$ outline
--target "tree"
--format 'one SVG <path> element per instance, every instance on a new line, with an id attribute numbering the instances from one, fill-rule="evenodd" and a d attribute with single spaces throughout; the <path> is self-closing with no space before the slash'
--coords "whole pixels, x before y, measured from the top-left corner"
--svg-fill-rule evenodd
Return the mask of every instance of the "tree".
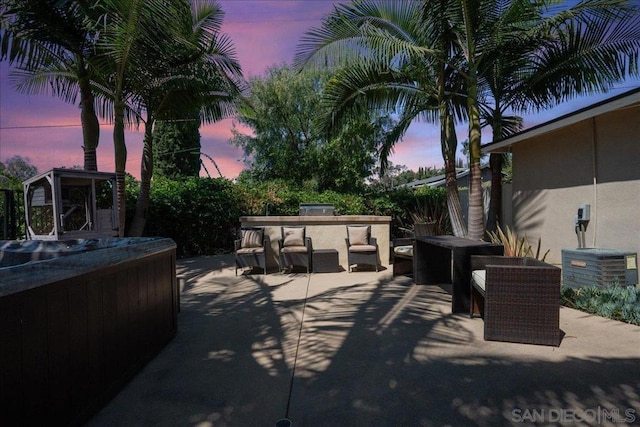
<path id="1" fill-rule="evenodd" d="M 236 98 L 240 95 L 241 68 L 235 57 L 233 46 L 227 36 L 220 33 L 224 14 L 219 5 L 214 1 L 191 2 L 191 7 L 177 8 L 174 18 L 176 26 L 167 28 L 160 26 L 156 29 L 156 36 L 165 43 L 162 48 L 145 52 L 145 58 L 138 64 L 143 68 L 133 70 L 129 85 L 136 105 L 135 114 L 140 117 L 144 114 L 145 133 L 141 168 L 141 183 L 134 216 L 128 235 L 141 236 L 145 226 L 150 194 L 151 179 L 153 175 L 153 130 L 156 119 L 177 120 L 183 123 L 190 123 L 196 134 L 201 121 L 211 122 L 227 117 L 234 111 Z M 200 149 L 190 154 L 199 162 Z"/>
<path id="2" fill-rule="evenodd" d="M 97 170 L 96 150 L 99 143 L 99 123 L 95 108 L 94 82 L 97 78 L 92 67 L 92 62 L 95 55 L 96 39 L 99 29 L 89 23 L 97 23 L 97 17 L 90 1 L 26 0 L 5 0 L 3 4 L 3 10 L 0 16 L 0 59 L 8 58 L 9 62 L 17 65 L 17 71 L 11 73 L 19 78 L 18 91 L 29 94 L 45 94 L 50 93 L 61 98 L 66 102 L 76 103 L 79 97 L 83 138 L 84 170 Z"/>
<path id="3" fill-rule="evenodd" d="M 22 189 L 22 182 L 38 174 L 38 170 L 35 166 L 31 164 L 29 158 L 16 155 L 0 163 L 0 176 L 5 178 L 5 183 L 9 185 L 10 188 L 15 189 Z"/>
<path id="4" fill-rule="evenodd" d="M 389 155 L 414 120 L 428 121 L 440 124 L 441 144 L 447 180 L 447 203 L 454 233 L 460 237 L 466 234 L 456 181 L 455 160 L 457 145 L 454 122 L 464 116 L 460 94 L 463 81 L 453 63 L 450 53 L 455 51 L 450 41 L 450 25 L 442 13 L 423 14 L 422 3 L 413 1 L 363 1 L 346 5 L 339 5 L 323 21 L 322 27 L 308 31 L 297 49 L 295 63 L 297 69 L 330 66 L 335 72 L 325 91 L 320 119 L 328 131 L 340 128 L 343 121 L 350 118 L 355 105 L 362 102 L 372 111 L 397 114 L 399 118 L 394 128 L 388 133 L 380 152 L 382 170 L 386 167 Z M 446 9 L 448 2 L 428 2 L 434 10 Z"/>
<path id="5" fill-rule="evenodd" d="M 328 76 L 326 72 L 308 72 L 297 74 L 285 65 L 268 68 L 264 77 L 250 79 L 250 93 L 242 107 L 232 130 L 233 136 L 230 142 L 244 150 L 246 163 L 253 180 L 260 182 L 277 179 L 299 184 L 314 180 L 318 189 L 351 192 L 362 190 L 365 178 L 369 177 L 375 161 L 376 147 L 381 139 L 388 121 L 387 117 L 372 117 L 365 109 L 360 110 L 361 114 L 346 124 L 341 133 L 330 138 L 315 127 L 314 120 L 318 113 L 322 90 Z M 241 133 L 238 129 L 239 123 L 252 129 L 253 135 Z"/>
<path id="6" fill-rule="evenodd" d="M 638 75 L 637 57 L 640 46 L 640 16 L 638 9 L 623 2 L 599 2 L 582 3 L 571 9 L 558 11 L 554 14 L 543 8 L 532 8 L 529 2 L 512 2 L 499 15 L 516 15 L 521 21 L 530 23 L 528 27 L 522 27 L 517 37 L 511 39 L 505 48 L 500 49 L 499 55 L 488 54 L 483 57 L 480 73 L 483 77 L 483 91 L 489 95 L 481 105 L 483 126 L 491 126 L 494 142 L 514 134 L 522 129 L 522 119 L 515 114 L 549 107 L 583 93 L 604 92 L 628 75 Z M 501 200 L 503 172 L 507 181 L 511 175 L 511 160 L 509 154 L 491 153 L 489 161 L 492 172 L 491 199 L 486 226 L 486 231 L 495 231 L 500 221 Z"/>
<path id="7" fill-rule="evenodd" d="M 201 149 L 199 128 L 200 124 L 198 110 L 193 118 L 182 121 L 158 121 L 154 129 L 154 174 L 173 179 L 181 177 L 198 176 L 201 167 L 200 154 Z"/>
<path id="8" fill-rule="evenodd" d="M 310 32 L 300 48 L 296 59 L 299 66 L 311 62 L 347 65 L 336 73 L 328 100 L 333 115 L 326 118 L 327 124 L 335 121 L 334 116 L 344 114 L 355 97 L 366 96 L 372 108 L 394 108 L 401 104 L 407 125 L 429 107 L 425 94 L 438 101 L 441 135 L 454 134 L 451 109 L 460 104 L 448 102 L 458 94 L 466 99 L 464 116 L 468 122 L 471 181 L 469 200 L 469 238 L 482 239 L 484 235 L 482 192 L 480 184 L 481 102 L 491 96 L 485 85 L 489 75 L 485 73 L 489 65 L 499 66 L 498 57 L 513 58 L 513 49 L 523 48 L 517 41 L 527 30 L 538 29 L 526 42 L 543 47 L 525 58 L 532 64 L 549 59 L 549 64 L 555 62 L 559 53 L 547 40 L 551 35 L 571 43 L 588 41 L 592 25 L 605 31 L 626 31 L 627 44 L 620 44 L 618 55 L 615 47 L 594 55 L 595 60 L 576 61 L 579 65 L 573 68 L 576 80 L 565 88 L 566 79 L 538 95 L 537 101 L 543 105 L 545 101 L 563 99 L 563 94 L 571 93 L 586 82 L 580 80 L 581 66 L 602 67 L 607 75 L 619 76 L 637 56 L 637 34 L 633 26 L 612 29 L 610 25 L 619 15 L 623 1 L 586 1 L 570 7 L 552 2 L 465 0 L 450 2 L 442 0 L 438 2 L 359 2 L 351 6 L 338 7 L 323 23 L 323 28 Z M 451 138 L 442 136 L 441 143 L 448 171 L 452 171 Z M 593 73 L 588 71 L 587 86 L 593 86 Z M 518 70 L 526 77 L 528 68 L 524 67 Z M 521 93 L 527 94 L 527 87 L 520 86 Z M 416 84 L 426 80 L 437 84 Z M 420 14 L 413 11 L 412 7 L 421 8 Z M 555 31 L 538 31 L 545 27 Z M 527 83 L 533 88 L 534 80 Z M 636 43 L 628 42 L 635 37 Z"/>
<path id="9" fill-rule="evenodd" d="M 169 33 L 176 38 L 179 33 L 178 26 L 180 22 L 179 17 L 184 4 L 181 0 L 105 0 L 94 5 L 101 15 L 100 21 L 103 25 L 97 44 L 100 54 L 97 62 L 98 71 L 110 84 L 114 129 L 113 134 L 118 205 L 119 229 L 120 238 L 125 234 L 125 203 L 126 199 L 125 186 L 125 171 L 127 152 L 124 129 L 126 124 L 127 101 L 132 94 L 131 89 L 136 86 L 134 79 L 143 77 L 138 73 L 148 68 L 150 59 L 157 66 L 157 59 L 165 55 L 169 56 L 171 52 L 166 50 L 166 44 L 162 43 Z M 151 129 L 145 129 L 145 139 L 150 136 Z M 170 39 L 175 44 L 176 39 Z"/>

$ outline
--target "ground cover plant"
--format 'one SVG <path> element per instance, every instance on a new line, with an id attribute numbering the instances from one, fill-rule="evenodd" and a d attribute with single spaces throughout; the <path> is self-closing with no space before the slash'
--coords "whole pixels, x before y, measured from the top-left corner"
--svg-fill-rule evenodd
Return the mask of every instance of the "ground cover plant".
<path id="1" fill-rule="evenodd" d="M 612 319 L 621 321 L 640 326 L 640 288 L 631 286 L 612 285 L 604 287 L 593 286 L 578 288 L 563 287 L 562 292 L 562 301 L 563 305 L 593 314 Z"/>

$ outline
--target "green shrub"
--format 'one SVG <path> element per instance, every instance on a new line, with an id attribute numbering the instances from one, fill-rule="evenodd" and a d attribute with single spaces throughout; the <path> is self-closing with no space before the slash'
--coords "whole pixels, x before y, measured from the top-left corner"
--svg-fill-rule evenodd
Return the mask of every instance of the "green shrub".
<path id="1" fill-rule="evenodd" d="M 446 197 L 446 189 L 441 187 L 436 188 L 426 187 L 422 187 L 416 190 L 404 189 L 398 189 L 385 194 L 389 199 L 393 207 L 386 215 L 392 215 L 392 224 L 391 235 L 397 237 L 401 237 L 405 235 L 407 231 L 411 231 L 415 220 L 419 212 L 428 212 L 437 223 L 436 230 L 436 234 L 451 234 L 452 230 L 448 212 Z"/>
<path id="2" fill-rule="evenodd" d="M 446 194 L 444 189 L 427 189 L 417 193 L 412 190 L 401 190 L 363 195 L 359 194 L 343 194 L 332 191 L 318 192 L 311 187 L 297 187 L 282 181 L 272 181 L 258 184 L 236 183 L 220 178 L 199 178 L 195 177 L 176 180 L 155 177 L 152 183 L 145 235 L 169 237 L 176 241 L 179 257 L 229 252 L 233 251 L 233 240 L 238 234 L 240 216 L 261 216 L 266 214 L 287 216 L 298 215 L 300 203 L 332 203 L 340 215 L 379 215 L 392 217 L 391 237 L 402 235 L 400 230 L 410 218 L 410 213 L 422 204 L 434 205 L 446 211 Z M 132 177 L 127 177 L 127 215 L 130 219 L 134 214 L 139 185 Z"/>
<path id="3" fill-rule="evenodd" d="M 163 178 L 154 179 L 151 191 L 151 195 L 145 235 L 154 236 L 170 237 L 176 242 L 179 256 L 187 256 L 218 253 L 231 250 L 238 226 L 240 214 L 239 206 L 241 205 L 232 182 L 221 178 L 193 178 L 174 180 Z"/>
<path id="4" fill-rule="evenodd" d="M 600 316 L 633 324 L 640 326 L 640 288 L 629 286 L 621 286 L 615 285 L 604 287 L 593 286 L 578 288 L 562 287 L 562 299 L 563 305 Z"/>

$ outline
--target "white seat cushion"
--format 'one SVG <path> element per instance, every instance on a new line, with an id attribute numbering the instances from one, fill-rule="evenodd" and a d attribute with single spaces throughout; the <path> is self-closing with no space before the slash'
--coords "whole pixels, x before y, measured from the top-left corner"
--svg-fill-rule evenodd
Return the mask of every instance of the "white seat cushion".
<path id="1" fill-rule="evenodd" d="M 376 246 L 370 245 L 351 245 L 349 248 L 349 252 L 354 253 L 375 252 L 377 250 Z"/>
<path id="2" fill-rule="evenodd" d="M 486 270 L 476 270 L 472 271 L 472 279 L 473 281 L 477 286 L 479 288 L 484 292 L 485 291 L 486 277 Z"/>
<path id="3" fill-rule="evenodd" d="M 281 251 L 284 253 L 307 253 L 308 251 L 306 246 L 284 246 Z"/>
<path id="4" fill-rule="evenodd" d="M 398 255 L 402 255 L 408 257 L 412 257 L 413 255 L 413 246 L 411 245 L 407 245 L 405 246 L 400 246 L 394 247 L 394 254 Z"/>

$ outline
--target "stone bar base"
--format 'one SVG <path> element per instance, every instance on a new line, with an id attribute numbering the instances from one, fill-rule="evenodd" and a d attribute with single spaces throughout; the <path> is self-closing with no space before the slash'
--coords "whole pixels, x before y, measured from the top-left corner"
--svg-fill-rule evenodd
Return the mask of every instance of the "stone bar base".
<path id="1" fill-rule="evenodd" d="M 313 249 L 338 249 L 340 265 L 347 271 L 347 249 L 345 241 L 347 234 L 346 225 L 371 225 L 371 236 L 377 239 L 379 250 L 379 265 L 389 267 L 389 249 L 391 216 L 345 215 L 342 216 L 252 216 L 240 217 L 241 227 L 264 227 L 266 235 L 271 238 L 271 249 L 267 254 L 267 266 L 271 269 L 277 267 L 278 251 L 278 241 L 281 237 L 281 226 L 306 226 L 306 236 L 311 238 Z"/>

